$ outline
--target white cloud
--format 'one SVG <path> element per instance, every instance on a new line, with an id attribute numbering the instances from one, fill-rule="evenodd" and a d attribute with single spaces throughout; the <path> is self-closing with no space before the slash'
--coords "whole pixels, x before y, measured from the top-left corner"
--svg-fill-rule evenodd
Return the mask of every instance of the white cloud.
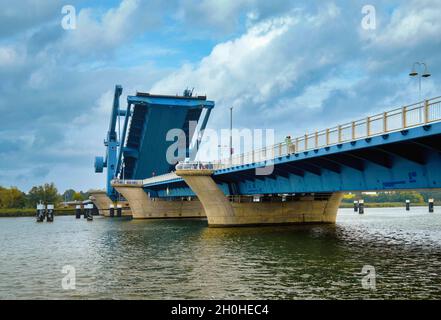
<path id="1" fill-rule="evenodd" d="M 0 67 L 12 67 L 17 64 L 21 61 L 21 58 L 17 52 L 13 47 L 9 46 L 8 47 L 4 46 L 6 47 L 0 47 Z"/>
<path id="2" fill-rule="evenodd" d="M 175 14 L 175 18 L 180 21 L 186 23 L 190 23 L 201 26 L 214 26 L 226 30 L 231 30 L 236 27 L 238 14 L 241 10 L 240 9 L 250 0 L 225 0 L 221 1 L 215 0 L 185 0 L 179 2 L 179 6 L 177 11 Z"/>
<path id="3" fill-rule="evenodd" d="M 185 65 L 178 71 L 155 84 L 151 92 L 181 92 L 183 88 L 190 85 L 202 90 L 211 96 L 222 94 L 223 96 L 234 97 L 240 100 L 240 95 L 245 92 L 254 93 L 258 92 L 263 95 L 268 94 L 274 84 L 268 77 L 264 56 L 271 45 L 275 40 L 288 31 L 289 27 L 295 24 L 295 19 L 289 16 L 267 21 L 250 28 L 247 33 L 237 39 L 216 45 L 210 54 L 197 65 Z M 283 79 L 275 79 L 275 81 L 283 82 Z"/>
<path id="4" fill-rule="evenodd" d="M 272 118 L 277 115 L 276 105 L 292 90 L 301 78 L 307 76 L 309 72 L 331 65 L 340 59 L 332 50 L 316 49 L 315 53 L 309 51 L 310 47 L 323 43 L 322 38 L 316 36 L 324 25 L 338 19 L 341 10 L 332 4 L 325 5 L 316 15 L 306 14 L 302 10 L 294 9 L 279 17 L 264 20 L 248 28 L 246 32 L 238 38 L 216 45 L 209 55 L 196 64 L 186 64 L 182 68 L 154 85 L 151 92 L 173 93 L 180 92 L 187 86 L 196 87 L 196 91 L 201 90 L 200 94 L 207 94 L 211 99 L 215 99 L 219 109 L 232 105 L 253 116 L 253 120 L 246 118 L 248 126 L 255 125 L 262 126 L 270 112 Z M 214 114 L 214 122 L 225 116 L 219 111 Z M 304 38 L 306 32 L 312 33 L 309 39 Z"/>
<path id="5" fill-rule="evenodd" d="M 131 38 L 136 31 L 140 32 L 143 30 L 137 30 L 138 24 L 133 22 L 138 20 L 136 16 L 142 8 L 139 6 L 140 0 L 123 0 L 117 8 L 111 8 L 98 18 L 96 16 L 96 10 L 88 8 L 82 10 L 78 13 L 77 28 L 73 30 L 66 31 L 67 35 L 64 40 L 64 44 L 68 50 L 73 50 L 77 53 L 87 54 L 100 53 L 104 52 L 110 48 L 115 48 L 123 45 L 124 40 Z M 138 25 L 145 25 L 143 22 Z"/>
<path id="6" fill-rule="evenodd" d="M 53 178 L 61 188 L 88 186 L 98 187 L 105 177 L 93 175 L 93 156 L 105 153 L 102 142 L 107 130 L 115 83 L 124 85 L 124 94 L 150 90 L 156 93 L 181 93 L 184 88 L 194 86 L 198 94 L 206 94 L 217 103 L 209 127 L 219 129 L 228 126 L 228 107 L 234 105 L 234 125 L 240 128 L 275 128 L 277 136 L 321 129 L 345 118 L 357 118 L 362 114 L 412 101 L 418 96 L 416 83 L 407 76 L 412 61 L 426 58 L 434 77 L 424 80 L 423 91 L 429 95 L 439 95 L 441 88 L 436 81 L 436 75 L 441 74 L 439 5 L 433 0 L 414 1 L 403 3 L 397 0 L 374 0 L 379 16 L 377 30 L 369 34 L 360 32 L 361 3 L 352 2 L 340 7 L 333 2 L 311 1 L 265 1 L 249 0 L 227 1 L 204 0 L 199 7 L 199 1 L 122 0 L 115 8 L 105 9 L 102 2 L 90 4 L 90 8 L 79 10 L 78 30 L 66 31 L 60 28 L 60 4 L 48 6 L 30 0 L 22 2 L 43 9 L 43 14 L 26 11 L 26 24 L 21 18 L 22 4 L 15 6 L 6 20 L 4 10 L 0 14 L 0 36 L 7 34 L 0 45 L 0 75 L 2 79 L 0 102 L 0 135 L 12 138 L 2 144 L 4 157 L 10 162 L 0 167 L 6 183 L 15 183 L 17 176 L 31 176 L 32 171 L 39 171 L 39 175 L 19 183 L 25 187 Z M 204 58 L 192 63 L 181 63 L 205 52 L 210 45 L 212 50 Z M 165 59 L 182 66 L 173 71 L 162 65 Z M 193 34 L 199 32 L 204 35 L 194 42 Z M 18 148 L 22 140 L 29 142 L 26 147 Z M 167 49 L 162 49 L 162 43 L 167 43 Z M 15 19 L 21 23 L 12 26 Z"/>
<path id="7" fill-rule="evenodd" d="M 441 7 L 438 0 L 420 0 L 416 1 L 410 1 L 395 9 L 390 19 L 386 25 L 375 33 L 371 34 L 372 46 L 388 49 L 393 49 L 413 47 L 426 43 L 440 43 L 441 25 L 440 17 L 441 15 Z M 363 32 L 364 36 L 369 36 L 369 33 Z"/>

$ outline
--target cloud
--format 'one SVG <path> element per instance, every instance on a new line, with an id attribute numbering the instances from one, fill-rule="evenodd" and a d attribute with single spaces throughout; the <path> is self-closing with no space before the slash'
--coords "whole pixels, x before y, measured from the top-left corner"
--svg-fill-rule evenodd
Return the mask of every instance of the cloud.
<path id="1" fill-rule="evenodd" d="M 216 45 L 211 52 L 198 63 L 187 64 L 153 86 L 152 91 L 177 92 L 188 86 L 193 87 L 217 101 L 217 110 L 213 115 L 210 124 L 213 128 L 228 127 L 228 106 L 235 105 L 235 125 L 240 127 L 263 128 L 276 128 L 279 139 L 289 133 L 299 134 L 333 125 L 381 109 L 391 108 L 417 99 L 413 89 L 414 85 L 408 77 L 408 69 L 421 50 L 416 46 L 408 45 L 403 48 L 402 42 L 409 39 L 400 37 L 397 28 L 421 11 L 423 17 L 415 18 L 416 22 L 406 27 L 420 34 L 421 39 L 433 39 L 441 23 L 429 13 L 434 5 L 433 1 L 420 2 L 414 1 L 401 6 L 396 3 L 393 9 L 387 7 L 390 3 L 379 1 L 376 5 L 380 23 L 376 31 L 361 30 L 362 3 L 340 6 L 333 2 L 321 3 L 312 1 L 309 6 L 296 6 L 278 16 L 260 20 L 249 26 L 243 35 Z M 428 63 L 438 68 L 440 64 L 437 51 L 441 48 L 437 39 L 431 43 L 421 42 Z M 435 95 L 440 86 L 427 86 L 426 95 Z M 387 52 L 381 49 L 386 42 L 388 46 Z"/>
<path id="2" fill-rule="evenodd" d="M 412 63 L 423 58 L 435 76 L 423 82 L 424 95 L 439 95 L 441 89 L 435 78 L 441 72 L 440 37 L 439 5 L 433 0 L 415 1 L 379 0 L 373 1 L 377 11 L 377 29 L 372 31 L 362 30 L 361 23 L 363 1 L 354 1 L 341 6 L 339 1 L 268 1 L 246 0 L 231 1 L 123 0 L 111 6 L 107 2 L 71 1 L 78 11 L 77 30 L 66 31 L 61 28 L 61 4 L 56 1 L 39 1 L 25 0 L 3 5 L 0 15 L 0 79 L 0 184 L 17 185 L 26 190 L 34 184 L 54 180 L 61 189 L 74 188 L 83 189 L 103 187 L 105 176 L 93 174 L 93 156 L 104 154 L 103 139 L 107 131 L 114 85 L 120 83 L 124 88 L 124 95 L 138 91 L 173 94 L 194 86 L 198 94 L 207 94 L 217 105 L 208 126 L 216 129 L 228 127 L 228 107 L 234 106 L 234 126 L 241 128 L 275 128 L 278 140 L 286 134 L 300 134 L 413 101 L 418 97 L 416 83 L 407 74 Z"/>
<path id="3" fill-rule="evenodd" d="M 142 29 L 137 28 L 138 25 L 131 22 L 137 18 L 137 13 L 141 10 L 139 0 L 123 0 L 117 8 L 111 8 L 97 19 L 95 15 L 95 10 L 88 8 L 81 10 L 78 14 L 77 28 L 67 32 L 67 36 L 64 39 L 63 44 L 66 50 L 71 50 L 75 51 L 76 55 L 103 53 L 111 49 L 121 46 L 123 42 L 132 36 L 135 30 L 142 33 Z"/>
<path id="4" fill-rule="evenodd" d="M 21 0 L 12 2 L 7 0 L 1 0 L 0 3 L 2 10 L 0 10 L 0 39 L 3 37 L 12 37 L 31 28 L 41 26 L 54 18 L 58 14 L 61 9 L 60 5 L 58 1 Z M 75 3 L 77 1 L 70 1 L 71 3 Z"/>
<path id="5" fill-rule="evenodd" d="M 331 34 L 321 31 L 326 24 L 339 24 L 340 9 L 331 3 L 322 7 L 317 14 L 310 15 L 302 9 L 295 8 L 281 16 L 264 20 L 248 28 L 246 33 L 235 39 L 216 45 L 209 55 L 196 64 L 188 64 L 156 84 L 150 91 L 178 92 L 187 86 L 193 86 L 207 94 L 210 98 L 215 99 L 219 109 L 233 104 L 239 111 L 239 124 L 245 126 L 253 125 L 258 127 L 275 126 L 266 120 L 276 120 L 283 100 L 288 101 L 289 97 L 301 94 L 302 90 L 311 91 L 307 86 L 324 87 L 318 81 L 338 63 L 344 60 L 345 56 L 339 52 L 351 49 L 353 45 L 345 42 L 342 48 L 335 47 L 329 40 L 323 41 Z M 219 111 L 214 114 L 216 127 L 225 119 L 220 119 L 225 113 Z M 240 119 L 246 119 L 243 123 Z M 285 105 L 285 109 L 290 107 Z"/>
<path id="6" fill-rule="evenodd" d="M 438 21 L 441 14 L 441 8 L 438 1 L 434 0 L 425 0 L 421 1 L 411 1 L 407 2 L 393 11 L 390 19 L 381 32 L 375 33 L 371 40 L 373 47 L 394 50 L 420 46 L 427 44 L 440 44 L 441 40 L 439 36 L 441 33 L 441 23 Z"/>
<path id="7" fill-rule="evenodd" d="M 19 58 L 17 53 L 14 48 L 10 47 L 0 47 L 0 67 L 5 67 L 14 65 L 18 62 Z"/>

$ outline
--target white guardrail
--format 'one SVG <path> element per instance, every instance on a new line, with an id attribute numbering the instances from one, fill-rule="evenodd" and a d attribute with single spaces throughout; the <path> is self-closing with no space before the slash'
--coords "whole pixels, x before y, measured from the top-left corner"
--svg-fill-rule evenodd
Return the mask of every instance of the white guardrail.
<path id="1" fill-rule="evenodd" d="M 441 121 L 441 96 L 378 114 L 320 131 L 318 131 L 280 143 L 235 156 L 231 158 L 209 162 L 180 162 L 176 167 L 177 170 L 216 170 L 229 168 L 235 166 L 271 160 L 277 157 L 285 156 L 290 154 L 307 151 L 380 135 Z M 178 177 L 174 172 L 167 174 L 143 180 L 112 180 L 124 184 L 147 184 L 170 180 Z"/>
<path id="2" fill-rule="evenodd" d="M 112 185 L 132 185 L 136 186 L 143 185 L 143 181 L 141 180 L 129 180 L 117 179 L 113 179 L 111 182 Z"/>
<path id="3" fill-rule="evenodd" d="M 112 185 L 120 185 L 137 186 L 141 186 L 159 182 L 171 180 L 179 178 L 174 172 L 170 173 L 153 177 L 142 180 L 133 180 L 113 179 L 111 182 Z"/>
<path id="4" fill-rule="evenodd" d="M 210 162 L 195 161 L 191 162 L 181 162 L 177 164 L 176 169 L 179 170 L 216 170 L 225 168 L 225 164 L 217 162 Z"/>
<path id="5" fill-rule="evenodd" d="M 294 153 L 303 152 L 370 137 L 376 136 L 436 122 L 441 120 L 441 96 L 378 114 L 320 131 L 316 132 L 292 139 L 288 142 L 284 142 L 235 156 L 230 159 L 225 159 L 213 162 L 214 167 L 223 169 L 235 166 L 271 160 Z"/>

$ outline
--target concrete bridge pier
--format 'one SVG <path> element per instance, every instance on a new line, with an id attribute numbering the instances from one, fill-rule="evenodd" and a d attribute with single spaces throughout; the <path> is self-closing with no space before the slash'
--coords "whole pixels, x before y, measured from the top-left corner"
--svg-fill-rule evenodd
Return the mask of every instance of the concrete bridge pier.
<path id="1" fill-rule="evenodd" d="M 97 190 L 99 191 L 91 191 L 90 194 L 89 198 L 94 204 L 97 208 L 99 212 L 100 215 L 108 217 L 110 216 L 109 211 L 110 206 L 115 204 L 114 203 L 111 199 L 110 199 L 105 191 Z M 124 216 L 131 216 L 132 214 L 127 201 L 122 201 L 118 203 L 123 207 L 122 214 Z"/>
<path id="2" fill-rule="evenodd" d="M 185 199 L 173 200 L 168 200 L 156 198 L 150 198 L 148 193 L 139 185 L 121 184 L 111 184 L 129 203 L 132 213 L 132 217 L 135 219 L 153 219 L 176 218 L 204 218 L 205 214 L 204 210 L 199 200 L 193 200 L 189 201 Z"/>
<path id="3" fill-rule="evenodd" d="M 326 196 L 317 197 L 313 196 L 300 197 L 289 201 L 260 202 L 246 201 L 248 202 L 231 202 L 218 186 L 212 177 L 213 170 L 177 170 L 176 174 L 182 177 L 188 185 L 198 197 L 204 207 L 210 227 L 221 227 L 255 225 L 286 224 L 319 223 L 335 223 L 338 209 L 343 196 L 341 192 L 332 193 Z"/>
<path id="4" fill-rule="evenodd" d="M 91 191 L 90 194 L 89 198 L 94 204 L 97 208 L 99 212 L 99 214 L 104 216 L 108 214 L 108 210 L 111 204 L 113 204 L 112 200 L 110 199 L 105 191 L 97 190 L 99 191 Z"/>

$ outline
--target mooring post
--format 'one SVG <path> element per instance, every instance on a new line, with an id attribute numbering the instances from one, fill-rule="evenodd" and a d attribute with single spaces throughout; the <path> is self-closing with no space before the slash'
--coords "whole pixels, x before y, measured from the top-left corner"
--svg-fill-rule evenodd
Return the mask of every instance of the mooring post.
<path id="1" fill-rule="evenodd" d="M 364 214 L 364 201 L 365 200 L 361 199 L 358 202 L 359 215 L 360 214 Z"/>
<path id="2" fill-rule="evenodd" d="M 53 222 L 54 220 L 54 206 L 53 204 L 49 204 L 47 205 L 46 216 L 46 221 L 49 222 Z"/>
<path id="3" fill-rule="evenodd" d="M 122 215 L 122 206 L 123 205 L 119 204 L 117 206 L 117 217 L 121 217 Z"/>
<path id="4" fill-rule="evenodd" d="M 113 211 L 115 211 L 114 206 L 112 203 L 109 207 L 109 215 L 110 217 L 114 217 L 115 212 Z"/>
<path id="5" fill-rule="evenodd" d="M 45 217 L 45 205 L 41 203 L 39 204 L 37 204 L 37 222 L 43 222 Z"/>
<path id="6" fill-rule="evenodd" d="M 92 221 L 93 219 L 93 212 L 92 214 L 93 208 L 93 204 L 87 204 L 86 207 L 85 216 L 86 216 L 88 221 Z"/>
<path id="7" fill-rule="evenodd" d="M 354 212 L 358 212 L 358 205 L 359 205 L 357 200 L 354 200 Z"/>
<path id="8" fill-rule="evenodd" d="M 75 209 L 75 213 L 76 219 L 80 219 L 81 217 L 81 205 L 76 205 Z"/>
<path id="9" fill-rule="evenodd" d="M 434 212 L 434 199 L 429 199 L 429 212 L 432 213 Z"/>
<path id="10" fill-rule="evenodd" d="M 406 211 L 410 211 L 410 200 L 406 200 Z"/>

